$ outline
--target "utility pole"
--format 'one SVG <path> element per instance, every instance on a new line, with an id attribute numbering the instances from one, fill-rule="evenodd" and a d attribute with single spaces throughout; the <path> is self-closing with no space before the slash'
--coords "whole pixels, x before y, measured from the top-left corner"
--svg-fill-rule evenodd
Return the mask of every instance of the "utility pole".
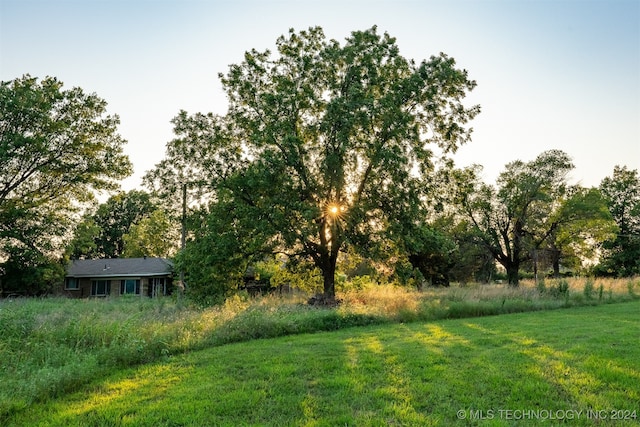
<path id="1" fill-rule="evenodd" d="M 186 210 L 187 202 L 186 204 L 187 188 L 187 184 L 183 182 L 182 187 L 182 206 L 181 229 L 181 250 L 184 250 L 186 245 Z"/>
<path id="2" fill-rule="evenodd" d="M 184 251 L 186 246 L 186 208 L 187 204 L 186 200 L 187 194 L 187 183 L 183 181 L 182 188 L 182 204 L 181 227 L 181 251 Z M 186 288 L 184 276 L 184 270 L 182 267 L 180 270 L 180 284 L 179 297 L 183 294 Z"/>

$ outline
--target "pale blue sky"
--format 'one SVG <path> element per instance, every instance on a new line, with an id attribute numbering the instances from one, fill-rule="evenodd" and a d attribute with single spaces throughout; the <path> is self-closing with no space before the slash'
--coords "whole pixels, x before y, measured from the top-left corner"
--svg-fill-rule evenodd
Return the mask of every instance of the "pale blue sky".
<path id="1" fill-rule="evenodd" d="M 141 176 L 164 156 L 164 146 L 173 136 L 170 121 L 179 111 L 224 113 L 227 104 L 216 74 L 227 71 L 228 65 L 239 62 L 247 49 L 273 49 L 277 37 L 292 28 L 299 30 L 320 24 L 328 37 L 342 41 L 352 31 L 376 26 L 396 37 L 402 54 L 419 61 L 439 52 L 447 53 L 479 83 L 468 102 L 481 104 L 483 111 L 474 121 L 473 141 L 460 149 L 455 159 L 461 167 L 475 162 L 484 165 L 486 181 L 492 182 L 505 164 L 516 159 L 528 161 L 547 149 L 562 149 L 573 157 L 576 167 L 571 179 L 586 186 L 595 186 L 619 164 L 640 170 L 640 0 L 562 0 L 558 1 L 454 0 L 374 0 L 362 1 L 226 0 L 0 0 L 0 80 L 11 80 L 26 73 L 39 77 L 55 76 L 68 87 L 79 86 L 88 92 L 95 92 L 109 103 L 109 112 L 120 115 L 122 136 L 129 141 L 126 150 L 135 166 L 135 175 L 123 183 L 125 190 L 139 186 Z"/>

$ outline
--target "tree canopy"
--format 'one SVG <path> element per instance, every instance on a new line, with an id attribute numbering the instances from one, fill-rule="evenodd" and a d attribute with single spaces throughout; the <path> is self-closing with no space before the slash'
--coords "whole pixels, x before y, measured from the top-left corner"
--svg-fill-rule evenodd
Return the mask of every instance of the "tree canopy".
<path id="1" fill-rule="evenodd" d="M 427 198 L 429 172 L 433 170 L 436 156 L 432 147 L 445 154 L 454 151 L 469 140 L 471 131 L 466 125 L 480 111 L 478 106 L 464 106 L 463 99 L 477 84 L 444 53 L 418 63 L 401 56 L 395 39 L 387 34 L 379 35 L 376 28 L 353 32 L 343 44 L 326 38 L 321 28 L 316 27 L 277 38 L 277 52 L 249 50 L 240 64 L 231 65 L 228 72 L 219 76 L 230 102 L 226 116 L 181 113 L 173 120 L 177 137 L 167 145 L 167 158 L 146 176 L 146 182 L 154 189 L 175 189 L 180 182 L 198 182 L 213 190 L 212 203 L 218 206 L 211 212 L 224 212 L 224 217 L 212 222 L 223 221 L 228 233 L 235 231 L 251 241 L 241 244 L 248 255 L 278 252 L 308 259 L 322 272 L 325 296 L 333 299 L 335 266 L 339 252 L 348 245 L 359 248 L 374 244 L 394 220 L 415 211 Z"/>
<path id="2" fill-rule="evenodd" d="M 572 223 L 592 215 L 584 204 L 578 204 L 576 198 L 571 205 L 563 204 L 571 191 L 567 181 L 567 175 L 574 167 L 568 155 L 560 150 L 551 150 L 541 153 L 534 161 L 526 162 L 516 160 L 506 165 L 505 170 L 498 176 L 496 187 L 479 182 L 473 170 L 468 170 L 466 174 L 461 174 L 461 201 L 464 211 L 476 230 L 480 241 L 506 270 L 509 283 L 517 286 L 520 266 L 523 262 L 531 260 L 540 249 L 546 247 L 560 231 L 561 226 Z"/>
<path id="3" fill-rule="evenodd" d="M 106 102 L 93 94 L 86 94 L 79 88 L 63 90 L 62 83 L 54 78 L 46 78 L 40 81 L 27 75 L 9 82 L 1 82 L 0 88 L 0 239 L 4 245 L 11 242 L 29 246 L 46 247 L 53 230 L 58 230 L 67 224 L 68 216 L 74 210 L 74 202 L 85 201 L 91 198 L 93 190 L 114 189 L 118 184 L 118 180 L 131 174 L 131 163 L 121 150 L 125 142 L 115 131 L 119 122 L 117 115 L 106 115 Z"/>
<path id="4" fill-rule="evenodd" d="M 118 116 L 106 114 L 106 102 L 94 94 L 86 94 L 79 88 L 64 90 L 61 82 L 50 76 L 41 80 L 26 75 L 21 78 L 0 83 L 0 253 L 8 258 L 22 250 L 33 252 L 32 260 L 39 253 L 50 253 L 61 245 L 65 234 L 73 222 L 74 216 L 83 203 L 91 199 L 95 190 L 112 190 L 118 186 L 118 180 L 131 174 L 131 164 L 122 149 L 125 142 L 117 133 Z"/>
<path id="5" fill-rule="evenodd" d="M 606 201 L 608 207 L 619 229 L 616 237 L 606 242 L 602 260 L 596 271 L 600 274 L 612 276 L 630 276 L 640 274 L 640 178 L 637 170 L 630 170 L 626 167 L 615 166 L 612 176 L 603 179 L 600 185 L 600 189 Z"/>
<path id="6" fill-rule="evenodd" d="M 125 255 L 125 236 L 140 222 L 149 218 L 157 208 L 148 192 L 137 190 L 132 190 L 128 192 L 119 192 L 95 208 L 95 212 L 87 212 L 81 221 L 76 225 L 74 236 L 67 249 L 68 256 L 77 259 L 108 258 L 117 258 Z M 130 252 L 138 253 L 134 246 L 143 243 L 140 241 L 132 242 L 132 235 L 129 239 Z M 142 228 L 135 230 L 136 236 L 141 237 Z M 163 238 L 159 234 L 158 239 Z M 144 250 L 140 246 L 138 250 Z M 141 255 L 153 255 L 150 253 Z M 147 240 L 151 237 L 147 236 Z"/>
<path id="7" fill-rule="evenodd" d="M 552 225 L 546 242 L 537 248 L 536 257 L 540 254 L 545 255 L 550 259 L 555 277 L 560 275 L 560 262 L 567 266 L 580 267 L 583 262 L 596 260 L 605 242 L 617 234 L 618 228 L 612 216 L 607 207 L 606 201 L 599 190 L 595 188 L 588 189 L 577 187 L 572 187 L 567 197 L 559 201 L 559 205 L 552 215 Z"/>
<path id="8" fill-rule="evenodd" d="M 128 232 L 122 236 L 124 247 L 122 254 L 125 257 L 141 257 L 146 256 L 166 258 L 175 254 L 177 247 L 178 238 L 176 230 L 165 211 L 160 209 L 156 209 L 137 223 L 131 224 Z"/>
<path id="9" fill-rule="evenodd" d="M 569 155 L 559 150 L 547 150 L 531 162 L 517 160 L 508 164 L 498 178 L 496 187 L 481 183 L 477 178 L 477 171 L 472 168 L 457 174 L 461 204 L 466 215 L 476 232 L 474 237 L 491 252 L 496 261 L 504 267 L 510 284 L 517 286 L 520 266 L 526 262 L 531 262 L 535 276 L 542 260 L 549 260 L 555 276 L 560 275 L 560 261 L 578 268 L 581 262 L 595 259 L 604 241 L 614 234 L 617 228 L 606 206 L 605 200 L 598 189 L 586 189 L 576 185 L 568 185 L 567 176 L 574 167 Z"/>

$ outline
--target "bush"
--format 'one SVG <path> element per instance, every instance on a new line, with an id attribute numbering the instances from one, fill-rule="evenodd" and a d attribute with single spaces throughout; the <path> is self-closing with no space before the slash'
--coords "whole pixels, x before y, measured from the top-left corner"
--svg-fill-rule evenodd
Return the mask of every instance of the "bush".
<path id="1" fill-rule="evenodd" d="M 588 278 L 585 283 L 584 285 L 583 292 L 584 295 L 587 300 L 591 300 L 593 298 L 594 284 L 593 280 L 594 279 Z"/>
<path id="2" fill-rule="evenodd" d="M 567 299 L 569 294 L 569 282 L 565 279 L 561 279 L 553 285 L 549 287 L 549 295 L 555 298 L 563 298 Z"/>

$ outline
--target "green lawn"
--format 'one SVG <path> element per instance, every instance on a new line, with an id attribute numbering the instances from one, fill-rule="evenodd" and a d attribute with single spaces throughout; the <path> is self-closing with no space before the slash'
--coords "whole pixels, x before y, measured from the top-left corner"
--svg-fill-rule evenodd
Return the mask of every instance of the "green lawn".
<path id="1" fill-rule="evenodd" d="M 301 425 L 318 426 L 539 425 L 639 425 L 640 408 L 640 301 L 489 317 L 364 327 L 232 344 L 170 357 L 167 361 L 124 370 L 59 399 L 32 404 L 6 421 L 9 426 L 37 425 L 84 426 L 174 426 Z"/>

